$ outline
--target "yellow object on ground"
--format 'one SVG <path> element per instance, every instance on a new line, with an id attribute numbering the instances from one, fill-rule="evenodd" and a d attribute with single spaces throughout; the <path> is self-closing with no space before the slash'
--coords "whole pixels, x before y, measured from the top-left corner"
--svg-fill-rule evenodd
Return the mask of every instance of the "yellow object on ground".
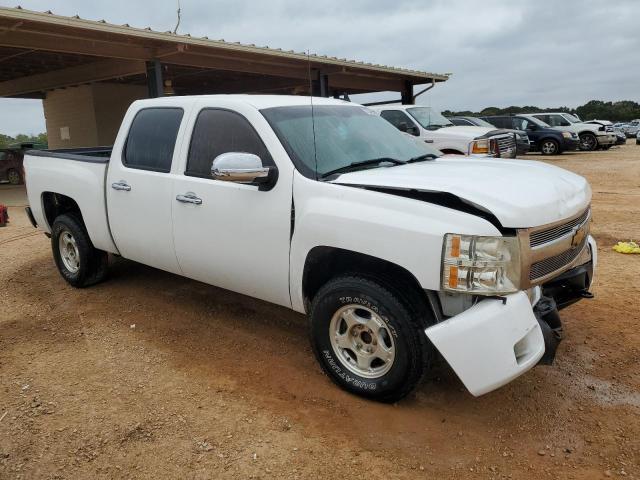
<path id="1" fill-rule="evenodd" d="M 628 254 L 640 254 L 640 246 L 636 243 L 632 241 L 628 242 L 618 242 L 613 248 L 616 252 Z"/>

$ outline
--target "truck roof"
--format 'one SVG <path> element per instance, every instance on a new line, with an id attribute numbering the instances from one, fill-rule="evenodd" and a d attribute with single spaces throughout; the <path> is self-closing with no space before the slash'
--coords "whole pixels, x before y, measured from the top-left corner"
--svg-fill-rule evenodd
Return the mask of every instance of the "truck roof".
<path id="1" fill-rule="evenodd" d="M 262 109 L 274 107 L 291 106 L 303 106 L 310 105 L 311 97 L 307 96 L 293 95 L 262 95 L 240 94 L 220 94 L 216 95 L 202 95 L 186 96 L 164 97 L 140 100 L 134 103 L 147 106 L 170 105 L 174 106 L 190 104 L 204 100 L 216 100 L 233 101 L 250 105 L 257 109 Z M 342 100 L 330 98 L 318 97 L 313 97 L 313 105 L 359 105 Z"/>

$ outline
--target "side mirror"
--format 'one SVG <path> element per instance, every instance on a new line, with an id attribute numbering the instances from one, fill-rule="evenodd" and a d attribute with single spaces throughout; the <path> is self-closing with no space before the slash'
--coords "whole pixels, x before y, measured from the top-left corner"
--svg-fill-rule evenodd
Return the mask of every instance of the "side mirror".
<path id="1" fill-rule="evenodd" d="M 533 124 L 530 124 L 527 126 L 527 130 L 533 131 L 537 130 L 537 125 Z"/>
<path id="2" fill-rule="evenodd" d="M 261 159 L 257 155 L 241 152 L 229 152 L 220 155 L 215 158 L 211 167 L 211 174 L 214 179 L 224 181 L 246 184 L 253 184 L 263 186 L 273 185 L 277 171 L 276 167 L 263 167 Z"/>

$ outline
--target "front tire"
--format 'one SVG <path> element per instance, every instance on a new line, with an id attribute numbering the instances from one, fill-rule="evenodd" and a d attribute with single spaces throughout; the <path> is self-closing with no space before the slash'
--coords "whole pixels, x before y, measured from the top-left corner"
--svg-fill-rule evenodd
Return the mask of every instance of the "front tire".
<path id="1" fill-rule="evenodd" d="M 311 308 L 311 341 L 315 355 L 327 375 L 343 389 L 361 396 L 385 402 L 394 402 L 403 398 L 413 390 L 422 377 L 430 348 L 418 318 L 412 312 L 412 306 L 379 281 L 357 276 L 341 276 L 330 281 L 322 287 L 313 300 Z"/>
<path id="2" fill-rule="evenodd" d="M 78 288 L 84 288 L 100 282 L 106 278 L 108 267 L 108 256 L 106 252 L 99 250 L 94 247 L 82 222 L 76 214 L 64 214 L 55 219 L 52 229 L 51 242 L 54 259 L 61 276 L 71 285 Z"/>
<path id="3" fill-rule="evenodd" d="M 591 133 L 584 133 L 580 135 L 580 149 L 584 151 L 591 151 L 595 150 L 598 146 L 598 142 L 596 136 Z"/>
<path id="4" fill-rule="evenodd" d="M 542 155 L 555 155 L 560 153 L 559 145 L 558 142 L 552 139 L 544 139 L 541 144 L 540 149 Z"/>

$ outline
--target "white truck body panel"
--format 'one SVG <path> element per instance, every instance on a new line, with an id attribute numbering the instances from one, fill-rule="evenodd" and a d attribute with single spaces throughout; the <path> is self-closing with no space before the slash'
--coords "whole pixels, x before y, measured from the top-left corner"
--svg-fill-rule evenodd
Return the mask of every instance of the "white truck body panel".
<path id="1" fill-rule="evenodd" d="M 528 296 L 523 291 L 506 297 L 506 301 L 494 300 L 481 302 L 460 314 L 426 329 L 426 334 L 472 394 L 478 396 L 496 389 L 514 379 L 533 367 L 545 353 L 544 341 L 541 329 L 532 311 Z M 475 339 L 473 343 L 462 343 L 458 340 L 462 337 Z M 518 345 L 517 356 L 513 351 Z"/>
<path id="2" fill-rule="evenodd" d="M 425 191 L 452 193 L 467 201 L 485 208 L 496 216 L 504 227 L 524 228 L 552 223 L 583 211 L 592 199 L 589 185 L 583 177 L 557 167 L 539 162 L 508 159 L 444 157 L 431 162 L 404 165 L 390 169 L 375 169 L 346 173 L 334 182 L 342 184 L 374 186 Z"/>
<path id="3" fill-rule="evenodd" d="M 113 253 L 119 253 L 111 237 L 104 191 L 107 163 L 92 163 L 35 156 L 25 155 L 24 166 L 28 174 L 26 181 L 28 200 L 37 223 L 44 232 L 51 233 L 51 226 L 48 222 L 45 215 L 42 202 L 42 195 L 46 192 L 62 192 L 76 201 L 85 220 L 85 225 L 95 247 Z"/>
<path id="4" fill-rule="evenodd" d="M 432 161 L 346 173 L 321 181 L 306 176 L 296 169 L 288 152 L 260 110 L 269 107 L 309 105 L 308 97 L 225 95 L 215 96 L 163 98 L 135 102 L 128 110 L 108 161 L 75 161 L 61 153 L 49 156 L 25 155 L 27 191 L 35 222 L 46 232 L 52 232 L 43 207 L 43 193 L 50 192 L 66 196 L 77 202 L 88 233 L 95 247 L 148 265 L 294 309 L 306 313 L 303 278 L 308 256 L 318 246 L 352 251 L 392 263 L 412 274 L 421 289 L 440 292 L 443 239 L 446 233 L 500 237 L 500 228 L 482 217 L 453 208 L 374 190 L 378 189 L 444 193 L 454 195 L 476 208 L 494 215 L 505 228 L 529 228 L 560 221 L 586 209 L 592 194 L 584 178 L 542 163 L 492 159 L 441 158 Z M 520 292 L 508 296 L 506 305 L 496 301 L 482 301 L 467 310 L 424 331 L 474 395 L 485 393 L 507 382 L 533 366 L 544 352 L 544 342 L 526 293 Z M 262 191 L 256 186 L 185 175 L 191 139 L 198 113 L 207 108 L 225 109 L 242 115 L 256 131 L 277 166 L 278 180 L 270 190 Z M 180 107 L 185 111 L 177 135 L 170 172 L 164 173 L 128 168 L 122 160 L 129 128 L 140 109 L 155 107 Z M 178 196 L 191 192 L 203 202 L 199 205 L 176 202 Z M 341 101 L 317 98 L 313 105 L 350 105 Z M 479 135 L 490 130 L 477 127 L 448 127 L 446 131 L 477 129 Z M 126 184 L 130 189 L 114 189 L 113 184 Z M 517 358 L 514 350 L 516 343 L 521 351 Z M 595 262 L 595 242 L 590 241 Z"/>

